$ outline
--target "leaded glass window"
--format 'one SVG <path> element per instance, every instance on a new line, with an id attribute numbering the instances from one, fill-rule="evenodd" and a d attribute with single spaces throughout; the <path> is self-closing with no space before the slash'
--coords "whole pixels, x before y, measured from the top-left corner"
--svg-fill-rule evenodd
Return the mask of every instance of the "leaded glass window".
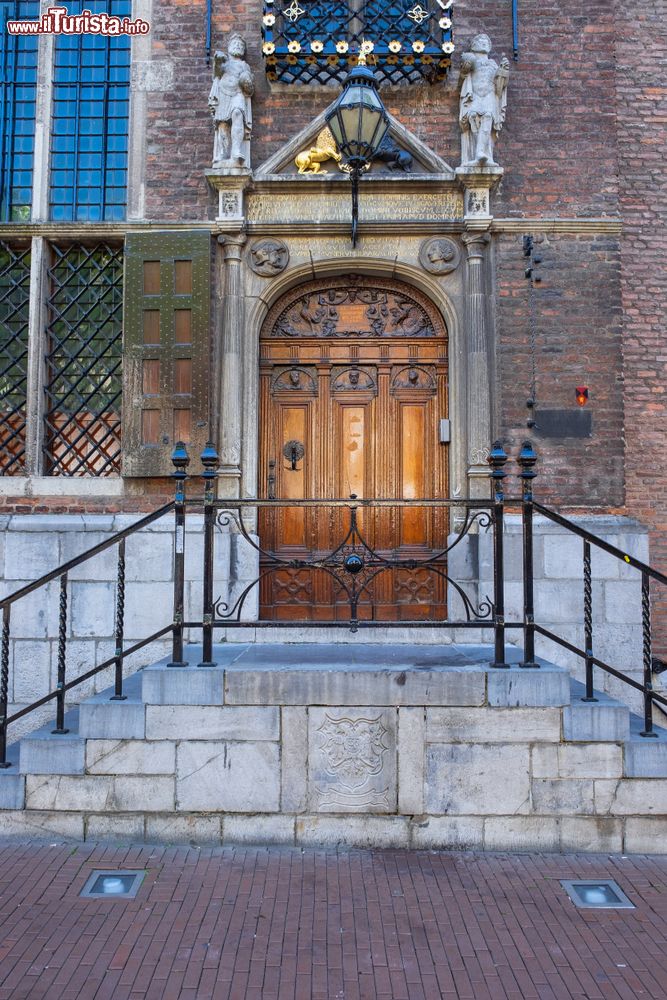
<path id="1" fill-rule="evenodd" d="M 49 269 L 50 291 L 48 302 L 45 395 L 45 470 L 47 474 L 60 476 L 109 475 L 119 473 L 120 455 L 122 377 L 122 304 L 123 250 L 103 244 L 89 247 L 78 244 L 65 248 L 53 246 L 54 261 Z"/>
<path id="2" fill-rule="evenodd" d="M 28 351 L 28 320 L 30 273 L 30 251 L 28 247 L 10 246 L 0 242 L 0 474 L 9 475 L 19 473 L 24 469 L 26 418 Z"/>
<path id="3" fill-rule="evenodd" d="M 29 221 L 31 212 L 34 144 L 38 36 L 10 35 L 7 31 L 7 21 L 30 19 L 35 20 L 39 15 L 39 4 L 33 0 L 18 0 L 18 2 L 0 2 L 0 221 Z"/>
<path id="4" fill-rule="evenodd" d="M 57 37 L 55 47 L 51 151 L 50 214 L 54 221 L 111 221 L 124 219 L 126 203 L 130 77 L 130 40 L 129 36 L 63 35 Z M 82 8 L 94 13 L 107 12 L 120 17 L 131 16 L 130 0 L 86 0 L 76 4 L 67 4 L 70 14 L 80 13 Z"/>
<path id="5" fill-rule="evenodd" d="M 289 83 L 297 83 L 343 81 L 356 62 L 362 46 L 378 80 L 393 83 L 435 82 L 445 78 L 454 48 L 452 37 L 452 0 L 263 0 L 263 47 L 268 79 Z"/>

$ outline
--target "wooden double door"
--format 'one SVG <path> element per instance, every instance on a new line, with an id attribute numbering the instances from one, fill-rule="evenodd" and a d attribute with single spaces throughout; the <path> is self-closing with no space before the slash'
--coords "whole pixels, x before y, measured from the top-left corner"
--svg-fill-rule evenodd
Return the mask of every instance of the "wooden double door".
<path id="1" fill-rule="evenodd" d="M 439 441 L 439 421 L 447 416 L 447 337 L 441 317 L 421 294 L 395 282 L 349 277 L 303 287 L 282 300 L 267 318 L 261 337 L 260 496 L 264 498 L 299 499 L 435 499 L 447 496 L 447 445 Z M 446 587 L 442 562 L 431 568 L 393 566 L 377 572 L 379 560 L 428 560 L 447 546 L 448 516 L 442 507 L 361 508 L 357 514 L 359 532 L 344 551 L 357 550 L 366 567 L 354 582 L 359 599 L 358 618 L 381 621 L 442 620 L 446 614 Z M 258 527 L 261 547 L 281 559 L 323 562 L 323 568 L 277 568 L 268 558 L 261 561 L 260 615 L 265 620 L 344 620 L 350 617 L 349 594 L 339 580 L 351 581 L 339 557 L 331 564 L 326 558 L 342 544 L 351 525 L 348 508 L 262 508 Z M 365 565 L 375 560 L 372 572 Z"/>

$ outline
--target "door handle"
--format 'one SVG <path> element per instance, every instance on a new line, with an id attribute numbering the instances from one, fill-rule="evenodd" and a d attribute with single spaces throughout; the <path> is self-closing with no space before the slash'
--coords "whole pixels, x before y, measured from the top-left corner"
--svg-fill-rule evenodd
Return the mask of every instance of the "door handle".
<path id="1" fill-rule="evenodd" d="M 290 464 L 291 471 L 297 471 L 297 462 L 301 460 L 304 457 L 305 451 L 303 444 L 296 440 L 290 440 L 283 446 L 283 455 Z"/>

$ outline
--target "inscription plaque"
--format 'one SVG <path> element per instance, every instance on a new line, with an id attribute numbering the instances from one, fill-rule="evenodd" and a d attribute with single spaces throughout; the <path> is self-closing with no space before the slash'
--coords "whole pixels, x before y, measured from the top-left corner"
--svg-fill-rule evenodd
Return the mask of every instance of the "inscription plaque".
<path id="1" fill-rule="evenodd" d="M 432 193 L 401 191 L 382 193 L 363 190 L 363 184 L 360 196 L 360 221 L 404 221 L 463 220 L 463 200 L 460 193 L 451 191 Z M 295 201 L 299 204 L 299 222 L 350 222 L 350 191 L 342 190 L 334 192 L 314 192 L 313 196 L 299 192 L 288 193 L 254 194 L 248 198 L 247 221 L 257 223 L 286 222 L 295 223 Z"/>

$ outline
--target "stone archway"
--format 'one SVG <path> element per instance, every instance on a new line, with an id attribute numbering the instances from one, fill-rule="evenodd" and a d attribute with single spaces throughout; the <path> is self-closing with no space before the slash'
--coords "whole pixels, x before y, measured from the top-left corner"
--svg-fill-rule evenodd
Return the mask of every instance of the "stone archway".
<path id="1" fill-rule="evenodd" d="M 435 499 L 448 496 L 448 446 L 439 439 L 439 421 L 448 416 L 448 342 L 446 325 L 431 301 L 413 287 L 388 277 L 343 274 L 294 287 L 274 304 L 263 323 L 260 340 L 259 496 L 286 499 L 345 499 L 352 494 L 365 499 Z M 440 619 L 446 614 L 446 585 L 436 570 L 413 571 L 382 569 L 362 596 L 360 616 L 379 621 Z M 261 599 L 262 618 L 328 620 L 346 618 L 350 608 L 328 573 L 302 569 L 266 573 Z M 402 558 L 424 559 L 445 546 L 448 528 L 446 511 L 411 508 L 364 512 L 362 530 L 366 541 L 383 559 L 400 548 Z M 285 557 L 305 559 L 335 549 L 345 536 L 347 512 L 322 509 L 308 511 L 282 508 L 260 519 L 262 546 Z"/>

